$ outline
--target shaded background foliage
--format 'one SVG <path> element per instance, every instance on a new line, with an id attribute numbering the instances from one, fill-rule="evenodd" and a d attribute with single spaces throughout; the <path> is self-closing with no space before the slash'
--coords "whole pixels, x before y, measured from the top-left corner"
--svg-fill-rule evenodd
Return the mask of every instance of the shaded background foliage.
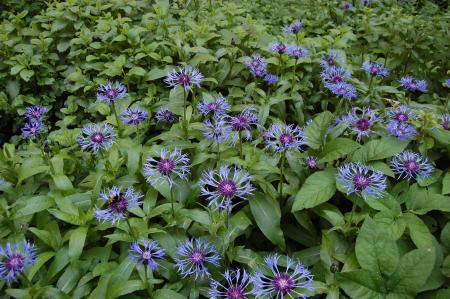
<path id="1" fill-rule="evenodd" d="M 450 234 L 449 215 L 450 210 L 449 135 L 430 130 L 437 122 L 427 114 L 419 125 L 420 139 L 410 146 L 431 158 L 440 171 L 428 181 L 411 184 L 391 180 L 390 195 L 380 201 L 360 202 L 354 219 L 349 217 L 354 199 L 336 191 L 334 166 L 339 165 L 339 159 L 366 162 L 393 176 L 385 161 L 406 147 L 407 143 L 382 137 L 361 145 L 343 135 L 336 139 L 324 133 L 337 114 L 337 100 L 322 88 L 318 59 L 331 48 L 343 50 L 360 98 L 358 104 L 382 110 L 394 103 L 411 101 L 398 87 L 398 78 L 408 73 L 429 81 L 429 92 L 413 98 L 413 106 L 428 113 L 449 113 L 448 89 L 442 83 L 449 69 L 449 18 L 445 1 L 374 1 L 371 8 L 358 7 L 351 11 L 341 10 L 341 1 L 213 1 L 214 9 L 209 11 L 209 1 L 102 1 L 72 0 L 63 2 L 7 1 L 2 3 L 0 34 L 0 143 L 4 144 L 0 158 L 0 174 L 8 181 L 1 199 L 2 212 L 0 236 L 5 239 L 28 237 L 38 243 L 40 260 L 27 277 L 38 282 L 32 289 L 37 295 L 55 298 L 113 298 L 126 295 L 130 298 L 143 296 L 140 280 L 125 256 L 132 236 L 124 223 L 116 227 L 97 224 L 89 207 L 100 191 L 111 184 L 136 185 L 145 196 L 145 204 L 130 221 L 140 235 L 151 235 L 172 255 L 176 242 L 190 235 L 208 235 L 218 243 L 232 262 L 253 268 L 265 252 L 280 251 L 301 259 L 315 274 L 317 297 L 339 298 L 347 295 L 352 298 L 448 298 Z M 204 169 L 214 166 L 215 154 L 202 138 L 200 118 L 191 116 L 191 142 L 181 141 L 179 127 L 162 127 L 151 120 L 143 126 L 145 143 L 141 146 L 131 139 L 132 130 L 128 129 L 115 147 L 95 164 L 89 154 L 80 151 L 75 139 L 84 123 L 105 120 L 115 123 L 109 106 L 95 101 L 96 87 L 107 80 L 118 79 L 127 86 L 130 95 L 117 104 L 120 111 L 135 103 L 153 113 L 161 107 L 168 107 L 181 116 L 182 91 L 169 89 L 161 82 L 168 70 L 182 62 L 197 67 L 205 76 L 201 91 L 192 95 L 191 100 L 222 93 L 234 106 L 232 111 L 239 111 L 243 104 L 258 104 L 262 126 L 279 119 L 301 125 L 313 118 L 314 128 L 305 133 L 315 143 L 307 152 L 317 155 L 326 169 L 312 174 L 301 161 L 308 153 L 294 153 L 287 156 L 289 166 L 285 173 L 288 201 L 277 202 L 278 157 L 250 144 L 245 145 L 245 161 L 239 160 L 233 147 L 223 148 L 223 161 L 244 166 L 254 175 L 258 191 L 248 204 L 233 212 L 230 231 L 224 230 L 221 217 L 212 217 L 197 204 L 199 191 L 194 183 Z M 162 146 L 179 146 L 189 153 L 193 165 L 191 182 L 181 185 L 176 195 L 181 205 L 180 227 L 166 227 L 167 190 L 148 187 L 141 173 L 142 160 Z M 306 26 L 299 37 L 300 44 L 310 49 L 310 56 L 302 59 L 297 75 L 297 85 L 291 86 L 293 59 L 283 58 L 283 78 L 269 97 L 268 90 L 257 84 L 242 63 L 242 57 L 258 52 L 268 57 L 269 68 L 277 69 L 280 62 L 267 51 L 268 42 L 290 39 L 282 34 L 282 27 L 296 18 L 303 20 Z M 47 122 L 52 155 L 44 162 L 39 143 L 25 144 L 20 134 L 25 106 L 41 104 L 50 109 Z M 185 298 L 191 286 L 177 276 L 168 261 L 154 298 Z M 390 67 L 392 75 L 368 92 L 368 81 L 360 67 L 366 59 L 378 60 Z M 26 298 L 33 291 L 16 289 L 2 296 Z M 206 283 L 200 291 L 206 297 Z"/>

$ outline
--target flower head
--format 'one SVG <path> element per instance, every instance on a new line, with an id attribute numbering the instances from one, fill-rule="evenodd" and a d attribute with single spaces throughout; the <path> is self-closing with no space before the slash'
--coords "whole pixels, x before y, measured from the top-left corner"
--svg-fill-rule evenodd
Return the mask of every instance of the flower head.
<path id="1" fill-rule="evenodd" d="M 390 134 L 395 137 L 402 140 L 405 139 L 410 139 L 414 137 L 416 133 L 416 130 L 413 125 L 404 122 L 390 121 L 388 124 L 387 129 Z"/>
<path id="2" fill-rule="evenodd" d="M 366 7 L 371 6 L 372 2 L 372 0 L 361 0 L 362 5 L 366 6 L 368 6 Z"/>
<path id="3" fill-rule="evenodd" d="M 342 2 L 342 8 L 345 10 L 351 10 L 353 7 L 352 3 L 348 2 L 344 2 L 343 4 Z"/>
<path id="4" fill-rule="evenodd" d="M 220 257 L 215 246 L 208 242 L 201 239 L 190 239 L 178 245 L 176 252 L 177 256 L 175 259 L 177 270 L 183 277 L 195 275 L 195 279 L 202 278 L 209 276 L 208 265 L 219 266 Z"/>
<path id="5" fill-rule="evenodd" d="M 350 101 L 353 101 L 357 99 L 357 93 L 356 89 L 352 84 L 345 82 L 327 84 L 324 86 L 331 91 L 334 94 Z"/>
<path id="6" fill-rule="evenodd" d="M 188 156 L 176 148 L 172 151 L 169 151 L 163 148 L 160 151 L 158 158 L 149 157 L 144 165 L 144 175 L 146 178 L 148 183 L 152 184 L 158 184 L 161 182 L 165 181 L 172 187 L 175 182 L 175 179 L 179 178 L 186 180 L 189 173 L 189 160 Z"/>
<path id="7" fill-rule="evenodd" d="M 100 199 L 106 201 L 107 205 L 105 209 L 95 208 L 94 213 L 97 220 L 103 223 L 110 221 L 114 224 L 119 222 L 121 219 L 125 219 L 127 210 L 132 209 L 138 206 L 144 204 L 138 200 L 144 195 L 137 192 L 136 193 L 132 187 L 127 188 L 126 192 L 122 193 L 120 187 L 113 186 L 105 192 L 100 193 Z"/>
<path id="8" fill-rule="evenodd" d="M 372 127 L 379 119 L 375 111 L 369 108 L 363 108 L 361 112 L 362 113 L 358 113 L 356 108 L 353 108 L 351 112 L 346 115 L 344 119 L 348 122 L 350 128 L 357 136 L 357 141 L 360 141 L 363 137 L 367 137 L 373 132 Z"/>
<path id="9" fill-rule="evenodd" d="M 26 110 L 25 117 L 31 122 L 35 121 L 37 122 L 41 122 L 45 113 L 47 112 L 47 109 L 45 107 L 41 106 L 30 106 L 26 108 Z"/>
<path id="10" fill-rule="evenodd" d="M 279 79 L 277 75 L 271 74 L 266 74 L 264 78 L 264 81 L 269 85 L 274 85 L 278 80 Z"/>
<path id="11" fill-rule="evenodd" d="M 307 48 L 303 48 L 296 45 L 289 45 L 287 48 L 286 52 L 288 55 L 288 56 L 298 59 L 302 57 L 305 57 L 309 55 L 309 51 Z"/>
<path id="12" fill-rule="evenodd" d="M 416 119 L 417 117 L 415 113 L 411 111 L 407 105 L 401 105 L 400 107 L 394 108 L 389 109 L 387 113 L 389 118 L 392 120 L 399 122 L 408 122 L 408 121 Z"/>
<path id="13" fill-rule="evenodd" d="M 265 140 L 267 149 L 270 149 L 278 153 L 286 151 L 295 149 L 300 150 L 302 146 L 306 144 L 306 142 L 304 134 L 303 129 L 295 125 L 291 125 L 281 124 L 277 123 L 270 126 L 267 132 Z"/>
<path id="14" fill-rule="evenodd" d="M 383 192 L 387 186 L 386 179 L 382 172 L 375 170 L 368 166 L 358 163 L 347 163 L 339 167 L 337 177 L 338 181 L 342 184 L 346 191 L 347 195 L 354 193 L 361 196 L 365 199 L 369 197 L 373 197 L 378 198 L 383 196 Z"/>
<path id="15" fill-rule="evenodd" d="M 35 138 L 40 135 L 43 131 L 45 127 L 43 123 L 40 121 L 32 121 L 24 124 L 23 128 L 21 128 L 22 134 L 24 138 L 31 138 L 31 139 Z"/>
<path id="16" fill-rule="evenodd" d="M 99 85 L 97 92 L 97 100 L 105 103 L 110 104 L 121 98 L 125 97 L 127 94 L 127 88 L 121 83 L 117 81 L 113 82 L 109 81 L 107 83 L 103 85 Z"/>
<path id="17" fill-rule="evenodd" d="M 376 77 L 387 77 L 389 74 L 389 69 L 384 66 L 383 64 L 375 62 L 365 61 L 362 66 L 362 69 L 368 73 L 370 75 Z"/>
<path id="18" fill-rule="evenodd" d="M 243 133 L 246 140 L 252 140 L 252 132 L 253 128 L 259 126 L 258 122 L 258 118 L 254 111 L 254 107 L 247 107 L 242 110 L 242 112 L 234 116 L 232 116 L 228 122 L 232 129 L 237 134 L 232 134 L 235 136 L 231 136 L 230 141 L 233 145 L 237 141 L 239 132 Z"/>
<path id="19" fill-rule="evenodd" d="M 440 124 L 444 130 L 450 131 L 450 114 L 441 114 L 440 116 L 439 114 L 440 122 L 441 120 Z"/>
<path id="20" fill-rule="evenodd" d="M 423 92 L 423 93 L 427 91 L 427 82 L 424 80 L 419 80 L 415 79 L 411 76 L 405 76 L 400 79 L 400 85 L 407 90 L 411 92 Z"/>
<path id="21" fill-rule="evenodd" d="M 320 61 L 320 64 L 323 69 L 334 66 L 335 67 L 343 66 L 345 65 L 345 61 L 344 57 L 340 54 L 340 52 L 334 49 L 331 49 L 327 55 L 322 54 L 322 57 Z"/>
<path id="22" fill-rule="evenodd" d="M 324 84 L 325 85 L 331 84 L 335 84 L 348 81 L 350 78 L 350 74 L 345 68 L 336 66 L 329 66 L 331 67 L 324 68 L 321 73 L 321 77 Z"/>
<path id="23" fill-rule="evenodd" d="M 107 150 L 111 147 L 114 142 L 116 135 L 112 126 L 108 124 L 101 124 L 88 124 L 83 127 L 82 132 L 78 137 L 77 140 L 82 150 L 87 150 L 96 153 L 101 149 Z"/>
<path id="24" fill-rule="evenodd" d="M 162 108 L 155 113 L 155 118 L 158 123 L 172 123 L 176 122 L 178 118 L 177 117 L 174 113 L 167 109 L 163 108 Z"/>
<path id="25" fill-rule="evenodd" d="M 173 87 L 180 86 L 187 90 L 191 90 L 194 85 L 200 88 L 200 84 L 204 77 L 199 71 L 191 66 L 186 66 L 180 65 L 177 70 L 173 70 L 168 73 L 164 81 L 169 87 Z"/>
<path id="26" fill-rule="evenodd" d="M 217 143 L 221 143 L 228 140 L 231 140 L 232 128 L 226 119 L 226 115 L 221 115 L 221 116 L 211 119 L 206 120 L 203 125 L 203 135 L 210 140 L 212 140 Z"/>
<path id="27" fill-rule="evenodd" d="M 259 270 L 251 277 L 254 287 L 252 293 L 258 298 L 277 298 L 281 299 L 286 298 L 306 298 L 309 296 L 305 292 L 313 291 L 313 277 L 309 270 L 300 262 L 287 257 L 286 260 L 286 266 L 284 271 L 280 270 L 278 263 L 280 256 L 276 254 L 265 258 L 265 267 L 268 271 L 264 272 Z"/>
<path id="28" fill-rule="evenodd" d="M 244 63 L 255 77 L 262 78 L 266 74 L 267 66 L 265 59 L 261 55 L 257 54 L 254 54 L 250 57 L 245 57 L 244 62 Z"/>
<path id="29" fill-rule="evenodd" d="M 34 264 L 36 259 L 35 246 L 25 241 L 20 242 L 12 243 L 7 242 L 4 247 L 0 245 L 0 280 L 5 280 L 8 285 L 9 285 L 16 281 L 25 268 Z"/>
<path id="30" fill-rule="evenodd" d="M 225 165 L 220 167 L 218 171 L 210 169 L 203 172 L 202 177 L 199 183 L 201 190 L 201 195 L 207 197 L 205 198 L 209 201 L 208 206 L 212 206 L 219 209 L 224 209 L 231 210 L 233 204 L 232 200 L 236 198 L 242 200 L 246 200 L 246 197 L 251 194 L 254 189 L 251 184 L 252 176 L 247 172 L 236 167 L 232 167 Z"/>
<path id="31" fill-rule="evenodd" d="M 313 156 L 309 156 L 305 159 L 305 163 L 310 170 L 313 170 L 318 169 L 318 161 L 317 157 Z"/>
<path id="32" fill-rule="evenodd" d="M 138 269 L 144 264 L 146 264 L 148 269 L 155 270 L 159 265 L 157 261 L 165 257 L 165 251 L 159 247 L 158 243 L 153 240 L 147 239 L 140 242 L 135 241 L 131 244 L 129 252 L 129 257 L 138 263 L 137 267 Z"/>
<path id="33" fill-rule="evenodd" d="M 412 179 L 423 179 L 429 176 L 434 172 L 434 168 L 429 162 L 427 158 L 419 154 L 409 150 L 406 150 L 395 155 L 391 161 L 391 167 L 396 174 L 397 174 L 399 179 L 403 178 Z"/>
<path id="34" fill-rule="evenodd" d="M 449 78 L 445 80 L 444 83 L 446 86 L 446 87 L 450 87 L 450 78 Z"/>
<path id="35" fill-rule="evenodd" d="M 234 271 L 226 269 L 222 275 L 226 282 L 221 283 L 211 278 L 209 293 L 209 299 L 218 299 L 222 298 L 227 299 L 247 299 L 251 295 L 251 291 L 249 290 L 250 280 L 250 276 L 245 269 L 241 270 L 237 269 Z"/>
<path id="36" fill-rule="evenodd" d="M 285 33 L 292 34 L 296 34 L 301 30 L 303 26 L 303 22 L 299 20 L 295 20 L 289 25 L 284 28 Z"/>
<path id="37" fill-rule="evenodd" d="M 197 109 L 198 109 L 201 115 L 206 116 L 210 114 L 215 117 L 223 115 L 228 112 L 231 108 L 231 106 L 225 98 L 221 95 L 212 100 L 205 99 L 197 105 Z"/>
<path id="38" fill-rule="evenodd" d="M 281 42 L 278 42 L 274 43 L 270 43 L 268 46 L 269 49 L 273 52 L 277 54 L 282 54 L 286 52 L 287 45 Z"/>
<path id="39" fill-rule="evenodd" d="M 134 126 L 138 125 L 147 119 L 148 115 L 148 113 L 139 109 L 140 108 L 128 108 L 122 115 L 122 119 L 124 123 L 129 124 Z"/>

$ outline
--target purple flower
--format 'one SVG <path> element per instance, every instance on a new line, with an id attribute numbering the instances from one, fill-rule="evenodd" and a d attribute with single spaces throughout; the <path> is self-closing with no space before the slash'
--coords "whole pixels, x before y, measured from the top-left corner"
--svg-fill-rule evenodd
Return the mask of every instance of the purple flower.
<path id="1" fill-rule="evenodd" d="M 267 65 L 265 59 L 261 55 L 257 54 L 254 54 L 250 57 L 245 57 L 244 62 L 244 63 L 249 69 L 255 77 L 262 78 L 266 73 Z"/>
<path id="2" fill-rule="evenodd" d="M 411 76 L 405 76 L 400 79 L 400 85 L 410 92 L 426 92 L 427 90 L 427 82 L 424 80 L 419 80 L 415 79 Z"/>
<path id="3" fill-rule="evenodd" d="M 321 73 L 321 77 L 324 84 L 325 85 L 331 84 L 335 84 L 348 81 L 350 78 L 350 74 L 345 68 L 336 66 L 329 66 L 331 67 L 324 68 Z"/>
<path id="4" fill-rule="evenodd" d="M 96 153 L 101 149 L 108 150 L 112 145 L 115 142 L 114 139 L 116 135 L 112 126 L 108 124 L 88 124 L 83 127 L 82 132 L 78 137 L 77 140 L 82 150 L 87 150 Z"/>
<path id="5" fill-rule="evenodd" d="M 180 65 L 177 70 L 173 70 L 168 73 L 164 81 L 169 87 L 173 87 L 180 86 L 187 90 L 191 90 L 194 85 L 200 88 L 200 84 L 204 77 L 199 71 L 191 66 L 186 66 Z"/>
<path id="6" fill-rule="evenodd" d="M 288 55 L 288 56 L 298 59 L 302 57 L 308 56 L 309 52 L 307 48 L 303 48 L 296 45 L 289 45 L 286 50 L 286 52 Z"/>
<path id="7" fill-rule="evenodd" d="M 209 114 L 211 114 L 215 117 L 223 115 L 228 112 L 231 108 L 231 106 L 225 98 L 221 95 L 212 100 L 205 99 L 197 105 L 197 109 L 199 110 L 201 115 L 206 116 Z"/>
<path id="8" fill-rule="evenodd" d="M 351 10 L 353 7 L 352 3 L 347 2 L 343 2 L 345 3 L 342 3 L 342 8 L 345 10 Z"/>
<path id="9" fill-rule="evenodd" d="M 222 275 L 225 279 L 225 282 L 223 284 L 211 278 L 209 293 L 209 299 L 218 299 L 222 298 L 227 299 L 247 299 L 251 294 L 249 289 L 250 281 L 250 275 L 244 270 L 237 269 L 233 271 L 226 269 Z"/>
<path id="10" fill-rule="evenodd" d="M 129 254 L 129 258 L 137 262 L 137 270 L 144 264 L 146 264 L 149 270 L 155 270 L 159 265 L 157 261 L 161 259 L 165 256 L 165 251 L 159 247 L 158 243 L 153 240 L 147 239 L 138 243 L 137 241 L 133 242 L 130 247 Z"/>
<path id="11" fill-rule="evenodd" d="M 444 84 L 447 86 L 445 87 L 450 87 L 450 77 L 448 80 L 447 78 L 444 82 Z"/>
<path id="12" fill-rule="evenodd" d="M 391 161 L 391 167 L 396 174 L 397 174 L 399 179 L 403 178 L 410 179 L 423 179 L 429 176 L 434 172 L 434 168 L 429 162 L 427 158 L 419 154 L 409 150 L 406 150 L 402 152 L 395 155 Z"/>
<path id="13" fill-rule="evenodd" d="M 318 169 L 318 162 L 317 157 L 313 156 L 309 156 L 305 159 L 305 163 L 310 170 L 313 170 Z"/>
<path id="14" fill-rule="evenodd" d="M 301 30 L 303 26 L 303 22 L 299 20 L 294 20 L 290 25 L 286 26 L 285 27 L 284 32 L 290 34 L 296 34 Z"/>
<path id="15" fill-rule="evenodd" d="M 278 81 L 279 77 L 273 74 L 266 74 L 264 78 L 264 81 L 269 85 L 273 85 Z"/>
<path id="16" fill-rule="evenodd" d="M 220 258 L 216 247 L 208 242 L 201 239 L 190 239 L 178 245 L 176 250 L 177 256 L 175 259 L 177 270 L 184 277 L 195 275 L 195 279 L 202 278 L 209 276 L 208 265 L 219 266 Z"/>
<path id="17" fill-rule="evenodd" d="M 148 118 L 148 113 L 139 109 L 140 108 L 128 108 L 122 115 L 122 119 L 124 123 L 134 126 L 138 125 Z"/>
<path id="18" fill-rule="evenodd" d="M 343 66 L 345 65 L 345 60 L 344 58 L 337 50 L 331 49 L 327 55 L 322 54 L 322 57 L 320 61 L 320 64 L 323 69 L 334 66 L 334 67 Z"/>
<path id="19" fill-rule="evenodd" d="M 270 149 L 278 153 L 286 151 L 295 149 L 300 150 L 302 146 L 306 144 L 306 142 L 304 134 L 303 129 L 295 125 L 277 124 L 272 124 L 267 131 L 265 140 L 267 149 Z"/>
<path id="20" fill-rule="evenodd" d="M 225 115 L 221 115 L 221 116 L 211 119 L 206 120 L 203 126 L 203 136 L 219 144 L 227 140 L 231 140 L 232 128 L 226 120 Z"/>
<path id="21" fill-rule="evenodd" d="M 286 298 L 306 298 L 310 295 L 305 294 L 314 290 L 313 283 L 313 276 L 307 268 L 299 261 L 286 257 L 286 266 L 284 271 L 279 268 L 278 263 L 280 256 L 276 254 L 264 258 L 266 271 L 259 270 L 250 278 L 254 285 L 252 292 L 257 298 L 277 298 L 281 299 Z"/>
<path id="22" fill-rule="evenodd" d="M 31 121 L 33 122 L 29 122 L 25 123 L 23 128 L 21 128 L 22 134 L 24 138 L 31 138 L 31 139 L 35 138 L 40 135 L 43 131 L 45 127 L 43 123 L 40 121 Z"/>
<path id="23" fill-rule="evenodd" d="M 388 123 L 387 130 L 392 136 L 396 137 L 401 140 L 405 139 L 409 139 L 413 138 L 416 134 L 416 129 L 410 124 L 403 122 L 398 122 L 393 120 Z"/>
<path id="24" fill-rule="evenodd" d="M 99 194 L 101 199 L 107 202 L 107 206 L 105 209 L 95 208 L 94 211 L 95 218 L 99 221 L 103 223 L 110 221 L 114 224 L 119 222 L 121 219 L 125 219 L 127 210 L 132 209 L 144 203 L 139 201 L 139 200 L 143 195 L 138 192 L 135 192 L 132 187 L 127 188 L 126 192 L 122 193 L 120 187 L 114 186 L 107 191 Z"/>
<path id="25" fill-rule="evenodd" d="M 246 140 L 252 140 L 252 131 L 254 127 L 258 127 L 258 118 L 254 111 L 254 107 L 247 107 L 242 110 L 242 112 L 230 118 L 229 122 L 228 122 L 232 129 L 237 134 L 233 134 L 230 138 L 230 143 L 234 145 L 239 137 L 240 132 L 243 133 Z"/>
<path id="26" fill-rule="evenodd" d="M 388 117 L 398 122 L 408 122 L 408 121 L 416 119 L 417 117 L 415 113 L 411 111 L 407 105 L 401 105 L 400 107 L 394 108 L 389 109 L 387 113 L 388 113 Z"/>
<path id="27" fill-rule="evenodd" d="M 440 125 L 441 125 L 444 130 L 450 131 L 450 114 L 440 114 L 439 117 L 441 121 Z"/>
<path id="28" fill-rule="evenodd" d="M 199 183 L 201 190 L 201 195 L 207 197 L 205 198 L 209 201 L 208 206 L 214 206 L 214 208 L 231 210 L 233 204 L 232 200 L 235 198 L 242 200 L 246 200 L 246 197 L 251 194 L 254 189 L 251 184 L 252 176 L 247 172 L 236 167 L 232 167 L 225 165 L 220 167 L 218 171 L 210 169 L 203 172 L 202 177 Z"/>
<path id="29" fill-rule="evenodd" d="M 105 103 L 110 104 L 121 98 L 125 97 L 127 94 L 127 88 L 121 83 L 117 81 L 113 82 L 109 81 L 105 84 L 99 86 L 97 92 L 97 100 Z"/>
<path id="30" fill-rule="evenodd" d="M 45 113 L 47 112 L 47 109 L 45 107 L 41 106 L 30 106 L 26 108 L 26 110 L 25 117 L 31 122 L 41 122 Z"/>
<path id="31" fill-rule="evenodd" d="M 366 7 L 371 6 L 372 2 L 371 0 L 361 0 L 362 5 L 366 6 L 368 6 Z"/>
<path id="32" fill-rule="evenodd" d="M 334 94 L 341 97 L 351 101 L 353 101 L 357 99 L 357 93 L 356 89 L 352 84 L 345 82 L 338 82 L 340 83 L 331 84 L 327 84 L 324 86 L 328 89 Z"/>
<path id="33" fill-rule="evenodd" d="M 273 52 L 277 54 L 281 54 L 285 53 L 287 46 L 287 45 L 281 42 L 277 42 L 275 43 L 270 43 L 268 46 L 269 49 Z"/>
<path id="34" fill-rule="evenodd" d="M 369 75 L 377 77 L 387 77 L 389 74 L 389 69 L 385 67 L 384 66 L 383 64 L 375 62 L 365 61 L 362 66 L 362 69 L 368 73 Z"/>
<path id="35" fill-rule="evenodd" d="M 363 108 L 360 114 L 358 113 L 356 108 L 353 108 L 351 112 L 346 115 L 344 119 L 348 123 L 350 128 L 357 136 L 358 143 L 363 137 L 367 137 L 373 132 L 372 127 L 375 123 L 380 118 L 377 116 L 375 111 L 369 108 Z"/>
<path id="36" fill-rule="evenodd" d="M 366 199 L 370 197 L 378 198 L 383 196 L 383 193 L 387 186 L 386 179 L 382 172 L 375 170 L 368 166 L 358 163 L 347 163 L 339 167 L 337 177 L 338 182 L 344 187 L 347 195 L 354 193 Z"/>
<path id="37" fill-rule="evenodd" d="M 160 151 L 158 158 L 148 157 L 144 166 L 144 175 L 146 178 L 147 182 L 153 185 L 158 184 L 165 181 L 172 187 L 175 182 L 175 179 L 179 178 L 185 180 L 190 172 L 189 169 L 189 160 L 188 156 L 176 148 L 173 151 L 169 151 L 163 148 Z"/>
<path id="38" fill-rule="evenodd" d="M 7 242 L 4 247 L 0 245 L 0 280 L 4 280 L 9 285 L 16 281 L 25 268 L 34 264 L 36 260 L 35 246 L 25 241 L 20 242 L 12 243 Z"/>
<path id="39" fill-rule="evenodd" d="M 176 122 L 178 118 L 177 117 L 174 113 L 167 109 L 163 108 L 160 109 L 160 110 L 156 112 L 155 117 L 158 123 L 172 123 Z"/>

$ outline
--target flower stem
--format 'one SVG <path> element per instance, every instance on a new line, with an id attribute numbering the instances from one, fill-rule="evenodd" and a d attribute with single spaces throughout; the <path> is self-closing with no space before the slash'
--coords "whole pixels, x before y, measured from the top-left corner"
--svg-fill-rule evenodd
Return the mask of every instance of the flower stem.
<path id="1" fill-rule="evenodd" d="M 221 143 L 217 142 L 217 163 L 216 161 L 218 167 L 219 164 L 220 158 L 220 144 Z"/>
<path id="2" fill-rule="evenodd" d="M 135 231 L 131 225 L 129 221 L 128 217 L 126 217 L 126 222 L 129 228 L 129 231 L 132 235 L 134 240 L 137 240 L 138 238 L 135 233 Z"/>
<path id="3" fill-rule="evenodd" d="M 370 94 L 373 81 L 374 76 L 372 74 L 370 80 L 367 94 Z"/>
<path id="4" fill-rule="evenodd" d="M 136 127 L 136 131 L 138 144 L 142 143 L 140 141 L 139 123 L 138 125 L 137 123 Z"/>
<path id="5" fill-rule="evenodd" d="M 280 164 L 280 175 L 279 186 L 280 202 L 283 198 L 283 189 L 284 173 L 284 169 L 285 157 L 286 153 L 284 150 L 281 155 Z"/>
<path id="6" fill-rule="evenodd" d="M 354 202 L 352 208 L 349 220 L 349 227 L 351 227 L 354 215 L 356 208 L 356 202 Z"/>
<path id="7" fill-rule="evenodd" d="M 116 119 L 117 126 L 119 134 L 119 137 L 122 137 L 122 128 L 117 112 L 115 105 L 115 102 L 113 101 L 111 106 Z"/>
<path id="8" fill-rule="evenodd" d="M 183 127 L 185 135 L 185 138 L 188 139 L 188 135 L 187 120 L 186 112 L 187 108 L 187 103 L 186 105 L 187 99 L 187 95 L 186 89 L 183 89 Z"/>
<path id="9" fill-rule="evenodd" d="M 150 298 L 152 297 L 153 285 L 154 284 L 149 281 L 153 279 L 153 272 L 151 268 L 150 267 L 146 267 L 146 268 L 144 271 L 144 277 L 145 281 L 144 282 L 144 286 L 147 290 L 148 294 Z"/>
<path id="10" fill-rule="evenodd" d="M 291 89 L 291 96 L 294 91 L 295 78 L 296 72 L 297 63 L 298 59 L 295 59 L 295 63 L 294 65 L 292 78 Z"/>
<path id="11" fill-rule="evenodd" d="M 240 130 L 239 132 L 239 145 L 240 159 L 243 159 L 243 155 L 242 142 L 243 144 L 242 139 L 242 134 Z"/>
<path id="12" fill-rule="evenodd" d="M 170 189 L 171 197 L 171 204 L 172 216 L 175 221 L 175 216 L 174 201 L 174 194 L 172 186 Z"/>

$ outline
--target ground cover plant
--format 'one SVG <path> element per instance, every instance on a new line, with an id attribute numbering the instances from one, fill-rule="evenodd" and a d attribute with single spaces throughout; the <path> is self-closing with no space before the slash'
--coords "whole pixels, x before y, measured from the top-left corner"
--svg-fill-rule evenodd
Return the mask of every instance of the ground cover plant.
<path id="1" fill-rule="evenodd" d="M 1 4 L 0 49 L 0 298 L 144 298 L 167 299 L 198 298 L 450 298 L 450 115 L 449 16 L 445 1 L 342 1 L 314 0 L 291 1 L 73 0 L 40 2 L 8 0 Z"/>

